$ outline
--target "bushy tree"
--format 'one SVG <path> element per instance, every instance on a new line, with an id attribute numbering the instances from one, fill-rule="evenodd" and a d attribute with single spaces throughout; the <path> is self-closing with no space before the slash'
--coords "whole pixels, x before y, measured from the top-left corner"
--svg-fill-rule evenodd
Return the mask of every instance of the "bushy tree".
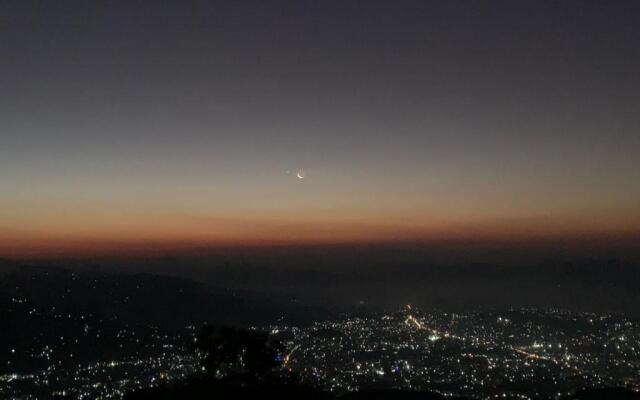
<path id="1" fill-rule="evenodd" d="M 234 328 L 226 326 L 219 326 L 205 325 L 195 339 L 194 345 L 196 349 L 205 353 L 203 365 L 209 375 L 214 376 L 221 374 L 237 374 L 259 379 L 267 376 L 280 365 L 279 356 L 281 349 L 280 344 L 265 333 Z"/>

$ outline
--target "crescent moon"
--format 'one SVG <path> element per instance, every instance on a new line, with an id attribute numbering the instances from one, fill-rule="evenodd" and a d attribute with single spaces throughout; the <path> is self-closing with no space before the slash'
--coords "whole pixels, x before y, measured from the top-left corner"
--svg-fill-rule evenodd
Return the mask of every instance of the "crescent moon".
<path id="1" fill-rule="evenodd" d="M 298 179 L 304 179 L 305 175 L 304 170 L 303 171 L 302 169 L 298 171 L 296 175 Z"/>

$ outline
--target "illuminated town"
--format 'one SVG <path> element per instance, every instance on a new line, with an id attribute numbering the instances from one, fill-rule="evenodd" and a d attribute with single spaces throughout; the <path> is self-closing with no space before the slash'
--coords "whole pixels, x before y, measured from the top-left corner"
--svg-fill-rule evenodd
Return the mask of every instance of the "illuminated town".
<path id="1" fill-rule="evenodd" d="M 306 326 L 275 325 L 265 328 L 287 348 L 281 362 L 285 373 L 297 375 L 305 383 L 338 394 L 367 388 L 382 389 L 386 388 L 436 392 L 442 395 L 481 399 L 502 398 L 525 399 L 562 398 L 582 389 L 620 387 L 640 391 L 640 323 L 621 316 L 571 312 L 556 310 L 519 309 L 500 312 L 426 312 L 407 305 L 398 312 L 354 317 L 347 316 Z M 10 399 L 34 399 L 52 396 L 82 399 L 119 399 L 129 391 L 181 381 L 200 372 L 200 359 L 189 346 L 197 329 L 189 325 L 182 334 L 171 336 L 155 333 L 137 339 L 145 349 L 132 356 L 97 362 L 70 364 L 68 360 L 58 361 L 50 355 L 60 353 L 49 344 L 33 356 L 49 359 L 49 367 L 29 373 L 11 373 L 0 376 L 0 397 Z"/>
<path id="2" fill-rule="evenodd" d="M 125 393 L 141 388 L 152 387 L 187 378 L 199 371 L 199 358 L 186 347 L 172 344 L 185 339 L 178 337 L 170 337 L 166 335 L 151 335 L 144 338 L 145 343 L 140 347 L 145 349 L 133 356 L 122 357 L 118 359 L 74 364 L 68 363 L 70 354 L 61 355 L 58 362 L 52 355 L 60 352 L 55 346 L 45 345 L 40 353 L 31 355 L 36 358 L 44 357 L 51 362 L 47 368 L 31 373 L 12 373 L 0 375 L 0 399 L 39 399 L 44 398 L 79 399 L 121 399 Z"/>
<path id="3" fill-rule="evenodd" d="M 286 367 L 303 375 L 304 379 L 331 391 L 348 391 L 369 387 L 436 391 L 446 396 L 463 396 L 473 398 L 560 398 L 574 393 L 580 389 L 617 386 L 623 386 L 637 391 L 640 387 L 640 327 L 637 322 L 611 315 L 600 315 L 549 310 L 522 309 L 499 313 L 424 313 L 407 306 L 403 311 L 393 314 L 318 323 L 309 328 L 301 329 L 283 326 L 273 327 L 272 332 L 288 343 L 291 351 L 286 360 Z"/>

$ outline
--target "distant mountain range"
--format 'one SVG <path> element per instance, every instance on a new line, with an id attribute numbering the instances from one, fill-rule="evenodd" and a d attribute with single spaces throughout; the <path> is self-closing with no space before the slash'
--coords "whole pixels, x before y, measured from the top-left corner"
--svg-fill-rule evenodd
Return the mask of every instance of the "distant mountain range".
<path id="1" fill-rule="evenodd" d="M 129 273 L 149 273 L 187 278 L 214 286 L 274 296 L 294 297 L 301 302 L 339 309 L 365 304 L 371 307 L 394 308 L 403 303 L 413 303 L 426 308 L 461 309 L 480 307 L 499 308 L 529 306 L 566 308 L 579 311 L 618 312 L 640 317 L 640 261 L 634 258 L 627 259 L 614 254 L 598 253 L 592 256 L 587 251 L 583 257 L 567 257 L 553 253 L 520 258 L 510 254 L 509 259 L 495 257 L 497 261 L 476 261 L 483 258 L 467 254 L 462 249 L 434 254 L 426 250 L 395 248 L 356 248 L 341 248 L 280 249 L 259 251 L 202 251 L 188 254 L 120 260 L 106 260 L 99 263 L 103 269 Z"/>
<path id="2" fill-rule="evenodd" d="M 640 282 L 640 258 L 618 255 L 627 253 L 592 248 L 566 254 L 559 250 L 525 250 L 507 245 L 487 248 L 472 244 L 448 247 L 358 246 L 336 246 L 257 249 L 194 249 L 180 254 L 86 260 L 43 261 L 39 264 L 95 273 L 131 275 L 144 274 L 175 277 L 203 283 L 220 295 L 245 299 L 255 295 L 280 303 L 312 304 L 337 311 L 350 311 L 355 306 L 394 309 L 400 304 L 411 303 L 427 308 L 453 309 L 522 307 L 527 306 L 566 308 L 579 311 L 618 312 L 640 317 L 640 292 L 636 289 Z M 5 261 L 0 271 L 10 269 L 11 262 Z"/>

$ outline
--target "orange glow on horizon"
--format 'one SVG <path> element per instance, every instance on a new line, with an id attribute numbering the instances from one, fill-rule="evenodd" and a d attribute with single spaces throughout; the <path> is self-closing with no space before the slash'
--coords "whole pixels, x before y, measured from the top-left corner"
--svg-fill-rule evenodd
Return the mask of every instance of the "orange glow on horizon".
<path id="1" fill-rule="evenodd" d="M 379 218 L 331 218 L 320 216 L 302 219 L 298 216 L 230 218 L 202 218 L 179 216 L 154 216 L 145 218 L 97 218 L 92 221 L 68 218 L 66 225 L 59 220 L 41 221 L 40 225 L 18 231 L 5 229 L 0 231 L 0 257 L 15 258 L 38 258 L 118 254 L 145 254 L 158 252 L 175 251 L 202 246 L 225 247 L 253 247 L 345 244 L 415 243 L 443 240 L 468 240 L 491 241 L 551 238 L 627 237 L 637 235 L 637 219 L 628 218 L 623 225 L 619 220 L 607 224 L 598 218 L 587 224 L 581 220 L 538 218 L 509 218 L 471 221 L 443 220 L 429 222 L 418 218 L 399 218 L 395 220 Z"/>

